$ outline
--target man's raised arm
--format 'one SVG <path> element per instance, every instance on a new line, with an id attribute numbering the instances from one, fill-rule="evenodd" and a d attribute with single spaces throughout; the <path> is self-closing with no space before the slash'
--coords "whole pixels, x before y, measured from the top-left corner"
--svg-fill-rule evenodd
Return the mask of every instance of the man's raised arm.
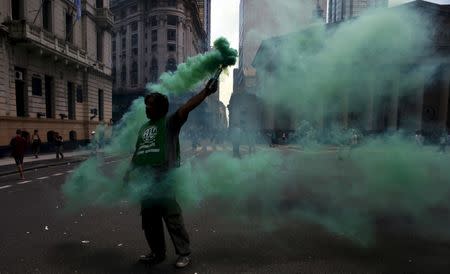
<path id="1" fill-rule="evenodd" d="M 178 114 L 182 120 L 188 119 L 187 118 L 189 114 L 192 110 L 193 110 L 199 105 L 210 95 L 216 92 L 218 88 L 218 80 L 213 78 L 214 79 L 210 79 L 203 90 L 194 96 L 190 98 L 187 102 L 178 109 Z"/>

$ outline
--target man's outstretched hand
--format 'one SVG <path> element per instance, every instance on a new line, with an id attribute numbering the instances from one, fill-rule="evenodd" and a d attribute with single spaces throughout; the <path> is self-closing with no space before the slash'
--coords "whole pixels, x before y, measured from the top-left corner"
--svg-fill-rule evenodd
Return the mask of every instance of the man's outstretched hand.
<path id="1" fill-rule="evenodd" d="M 214 78 L 211 78 L 207 83 L 205 88 L 206 88 L 208 95 L 215 93 L 218 89 L 218 79 Z"/>

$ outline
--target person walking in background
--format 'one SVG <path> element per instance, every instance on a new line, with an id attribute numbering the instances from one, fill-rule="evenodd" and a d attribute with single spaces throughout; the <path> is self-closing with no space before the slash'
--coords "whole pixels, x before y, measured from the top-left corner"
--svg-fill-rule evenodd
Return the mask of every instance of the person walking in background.
<path id="1" fill-rule="evenodd" d="M 20 175 L 20 179 L 26 179 L 24 178 L 23 165 L 23 161 L 27 143 L 25 139 L 21 136 L 22 132 L 19 128 L 16 131 L 16 136 L 12 138 L 10 142 L 10 146 L 12 150 L 11 155 L 14 159 L 18 169 Z"/>
<path id="2" fill-rule="evenodd" d="M 448 141 L 447 136 L 449 135 L 445 132 L 443 132 L 440 138 L 439 143 L 439 147 L 438 152 L 444 153 L 446 152 L 446 148 Z"/>
<path id="3" fill-rule="evenodd" d="M 56 133 L 55 145 L 56 149 L 56 158 L 59 159 L 64 159 L 64 156 L 62 152 L 63 146 L 63 140 L 62 136 L 58 133 Z"/>
<path id="4" fill-rule="evenodd" d="M 233 149 L 233 157 L 241 158 L 240 157 L 240 148 L 241 138 L 242 132 L 240 127 L 239 127 L 236 126 L 231 128 L 231 138 Z"/>
<path id="5" fill-rule="evenodd" d="M 32 145 L 32 153 L 37 159 L 39 156 L 40 148 L 41 144 L 41 140 L 37 129 L 35 129 L 31 139 Z"/>

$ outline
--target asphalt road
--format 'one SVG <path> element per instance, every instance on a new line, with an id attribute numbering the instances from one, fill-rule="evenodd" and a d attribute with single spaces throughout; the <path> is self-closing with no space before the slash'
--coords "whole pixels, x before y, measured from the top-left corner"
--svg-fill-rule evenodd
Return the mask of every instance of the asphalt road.
<path id="1" fill-rule="evenodd" d="M 270 228 L 261 228 L 261 217 L 255 216 L 244 221 L 220 213 L 224 204 L 216 201 L 205 202 L 199 208 L 185 212 L 185 222 L 191 238 L 193 253 L 193 262 L 187 269 L 177 270 L 172 265 L 176 258 L 170 242 L 166 262 L 152 268 L 136 263 L 139 256 L 149 251 L 140 227 L 139 208 L 124 202 L 118 207 L 106 209 L 94 208 L 74 212 L 66 211 L 60 187 L 74 168 L 74 164 L 35 170 L 26 173 L 27 181 L 18 181 L 15 175 L 0 177 L 0 273 L 278 273 L 450 273 L 450 241 L 428 241 L 409 233 L 381 233 L 377 238 L 377 243 L 369 248 L 361 247 L 342 237 L 328 232 L 318 225 L 299 220 L 284 220 L 282 225 Z M 211 152 L 207 151 L 186 152 L 183 158 L 204 157 Z M 115 168 L 115 161 L 105 162 L 105 169 Z"/>

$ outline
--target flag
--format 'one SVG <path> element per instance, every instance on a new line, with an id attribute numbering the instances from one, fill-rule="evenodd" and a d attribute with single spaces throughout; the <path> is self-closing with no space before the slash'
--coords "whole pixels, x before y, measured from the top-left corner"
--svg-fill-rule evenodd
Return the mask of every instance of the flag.
<path id="1" fill-rule="evenodd" d="M 75 0 L 76 12 L 76 20 L 79 20 L 81 17 L 82 13 L 81 0 Z"/>

